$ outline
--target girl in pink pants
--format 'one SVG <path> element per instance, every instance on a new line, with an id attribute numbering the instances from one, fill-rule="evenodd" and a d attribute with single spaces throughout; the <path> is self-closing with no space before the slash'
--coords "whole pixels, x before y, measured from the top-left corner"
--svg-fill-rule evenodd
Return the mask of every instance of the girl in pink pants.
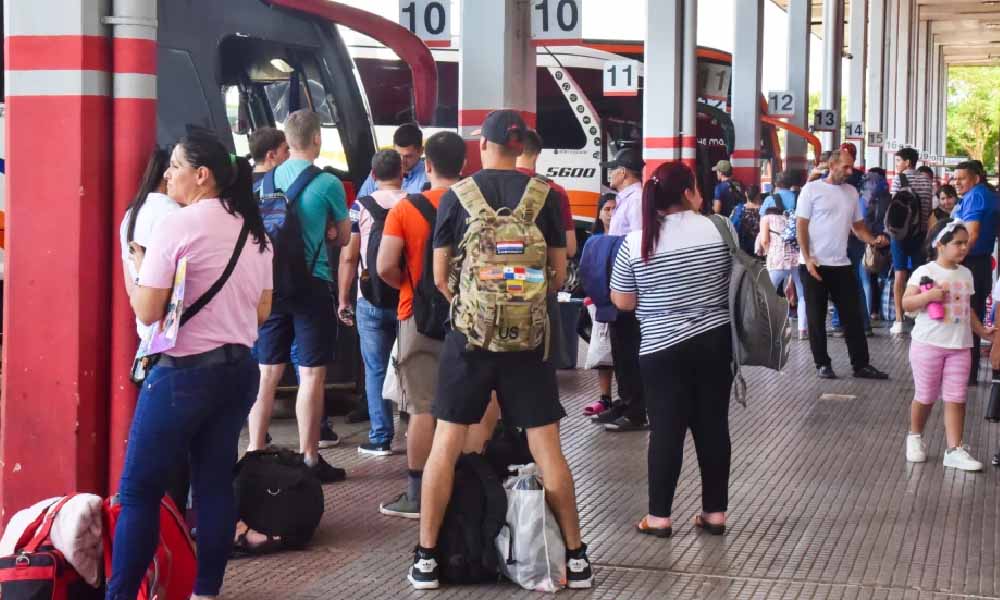
<path id="1" fill-rule="evenodd" d="M 969 349 L 973 343 L 973 332 L 985 339 L 991 339 L 993 330 L 984 327 L 970 307 L 970 298 L 974 289 L 972 272 L 961 264 L 968 253 L 969 235 L 961 220 L 947 219 L 937 222 L 929 234 L 928 256 L 932 261 L 916 269 L 909 279 L 902 302 L 904 311 L 915 315 L 915 325 L 911 333 L 910 359 L 915 391 L 910 413 L 910 431 L 906 441 L 906 458 L 908 462 L 924 462 L 927 458 L 923 432 L 934 402 L 940 397 L 945 401 L 944 417 L 947 446 L 943 459 L 944 466 L 969 471 L 980 471 L 983 465 L 970 455 L 968 447 L 962 444 L 968 377 L 972 366 Z"/>

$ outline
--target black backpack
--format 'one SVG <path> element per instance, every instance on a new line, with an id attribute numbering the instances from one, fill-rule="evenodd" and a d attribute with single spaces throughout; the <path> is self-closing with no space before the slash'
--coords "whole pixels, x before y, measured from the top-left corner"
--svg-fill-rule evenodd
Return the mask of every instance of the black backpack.
<path id="1" fill-rule="evenodd" d="M 381 244 L 386 219 L 389 211 L 379 205 L 372 196 L 366 196 L 358 199 L 358 203 L 370 213 L 373 219 L 372 228 L 369 235 L 367 247 L 363 249 L 365 260 L 360 277 L 359 285 L 365 299 L 373 305 L 382 308 L 397 308 L 399 301 L 399 291 L 383 281 L 377 274 L 377 261 L 378 251 Z"/>
<path id="2" fill-rule="evenodd" d="M 312 256 L 307 258 L 302 224 L 298 213 L 299 199 L 306 188 L 322 171 L 313 165 L 304 169 L 286 192 L 275 186 L 275 170 L 269 171 L 261 181 L 256 193 L 262 219 L 273 249 L 273 270 L 274 294 L 276 298 L 291 299 L 311 289 L 311 282 L 315 266 L 325 246 L 321 241 Z"/>
<path id="3" fill-rule="evenodd" d="M 525 465 L 535 462 L 528 443 L 525 430 L 516 428 L 506 425 L 501 419 L 496 425 L 492 437 L 487 442 L 483 453 L 484 457 L 501 480 L 510 475 L 510 467 L 514 465 Z M 589 314 L 585 309 L 581 314 Z"/>
<path id="4" fill-rule="evenodd" d="M 303 462 L 301 455 L 287 450 L 275 450 L 267 449 L 247 453 L 236 465 L 234 487 L 239 518 L 251 528 L 263 534 L 280 537 L 285 548 L 299 548 L 307 544 L 318 526 L 324 511 L 324 497 L 321 483 Z"/>
<path id="5" fill-rule="evenodd" d="M 436 222 L 436 210 L 431 202 L 421 194 L 410 194 L 408 199 L 421 214 L 430 227 L 430 236 L 425 245 L 424 250 L 422 271 L 419 275 L 419 280 L 413 281 L 413 273 L 409 274 L 413 292 L 413 315 L 418 332 L 433 339 L 443 340 L 446 334 L 450 311 L 450 306 L 444 295 L 436 287 L 433 271 L 433 239 Z"/>
<path id="6" fill-rule="evenodd" d="M 499 478 L 481 454 L 463 454 L 457 463 L 452 494 L 445 514 L 438 541 L 441 580 L 448 584 L 466 584 L 496 581 L 499 576 L 499 554 L 494 541 L 506 522 L 507 496 Z"/>
<path id="7" fill-rule="evenodd" d="M 900 189 L 893 195 L 885 214 L 885 232 L 893 239 L 899 241 L 908 239 L 919 233 L 920 217 L 920 200 L 910 186 L 907 177 L 900 172 Z"/>

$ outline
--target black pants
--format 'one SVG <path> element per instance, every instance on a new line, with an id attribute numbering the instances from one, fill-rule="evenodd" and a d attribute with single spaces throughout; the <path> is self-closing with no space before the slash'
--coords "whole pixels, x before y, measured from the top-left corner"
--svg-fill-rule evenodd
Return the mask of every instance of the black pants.
<path id="1" fill-rule="evenodd" d="M 619 312 L 617 320 L 609 324 L 609 329 L 612 357 L 620 396 L 626 405 L 625 416 L 636 422 L 646 422 L 646 409 L 639 361 L 640 335 L 640 326 L 634 312 Z"/>
<path id="2" fill-rule="evenodd" d="M 987 297 L 990 292 L 992 283 L 991 270 L 991 255 L 981 255 L 979 256 L 967 256 L 963 263 L 972 273 L 974 281 L 974 293 L 971 297 L 971 305 L 972 309 L 982 322 L 984 318 Z M 970 373 L 970 381 L 977 381 L 980 364 L 981 353 L 980 338 L 974 335 L 973 346 L 971 350 L 972 356 L 972 367 Z"/>
<path id="3" fill-rule="evenodd" d="M 649 514 L 659 517 L 669 517 L 683 460 L 683 450 L 687 429 L 691 429 L 702 479 L 703 511 L 708 512 L 725 512 L 728 508 L 728 489 L 731 455 L 728 415 L 732 380 L 731 364 L 732 352 L 731 328 L 727 325 L 709 331 L 674 346 L 640 358 L 643 375 L 651 429 L 648 450 Z"/>
<path id="4" fill-rule="evenodd" d="M 800 266 L 800 276 L 803 282 L 806 301 L 810 347 L 817 367 L 830 366 L 832 361 L 827 351 L 826 323 L 828 300 L 832 300 L 839 314 L 852 366 L 855 371 L 868 365 L 870 360 L 863 322 L 862 308 L 859 295 L 859 284 L 855 270 L 851 265 L 845 266 L 819 266 L 818 270 L 823 281 L 819 281 L 811 276 L 805 266 Z"/>

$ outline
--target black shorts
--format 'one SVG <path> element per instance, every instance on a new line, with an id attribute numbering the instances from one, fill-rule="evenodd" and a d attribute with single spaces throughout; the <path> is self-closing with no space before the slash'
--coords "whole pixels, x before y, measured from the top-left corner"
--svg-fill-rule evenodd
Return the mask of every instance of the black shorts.
<path id="1" fill-rule="evenodd" d="M 335 305 L 327 282 L 313 278 L 313 288 L 309 294 L 292 303 L 280 302 L 275 304 L 269 317 L 260 327 L 258 340 L 255 348 L 259 364 L 266 365 L 287 364 L 291 362 L 292 347 L 295 346 L 296 364 L 303 367 L 314 367 L 325 366 L 333 360 L 337 333 Z"/>
<path id="2" fill-rule="evenodd" d="M 492 390 L 497 392 L 504 422 L 512 426 L 523 428 L 534 428 L 556 423 L 566 414 L 560 402 L 555 369 L 551 362 L 544 361 L 544 347 L 531 351 L 503 353 L 489 352 L 479 349 L 467 349 L 466 337 L 458 331 L 450 331 L 446 337 L 440 359 L 438 386 L 432 409 L 435 418 L 455 424 L 471 425 L 479 422 L 485 413 Z"/>

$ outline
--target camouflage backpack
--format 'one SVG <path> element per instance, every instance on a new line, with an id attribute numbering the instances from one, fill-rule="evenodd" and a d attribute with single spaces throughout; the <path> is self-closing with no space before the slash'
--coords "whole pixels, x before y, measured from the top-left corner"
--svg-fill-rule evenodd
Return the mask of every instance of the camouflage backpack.
<path id="1" fill-rule="evenodd" d="M 452 186 L 462 206 L 469 213 L 468 228 L 460 244 L 452 269 L 459 277 L 449 279 L 455 298 L 451 310 L 452 326 L 467 337 L 469 346 L 493 352 L 509 352 L 533 350 L 544 343 L 547 355 L 549 333 L 546 300 L 549 282 L 546 241 L 535 221 L 545 202 L 549 189 L 547 184 L 535 177 L 530 180 L 518 205 L 513 211 L 505 207 L 495 211 L 489 205 L 472 177 Z"/>

